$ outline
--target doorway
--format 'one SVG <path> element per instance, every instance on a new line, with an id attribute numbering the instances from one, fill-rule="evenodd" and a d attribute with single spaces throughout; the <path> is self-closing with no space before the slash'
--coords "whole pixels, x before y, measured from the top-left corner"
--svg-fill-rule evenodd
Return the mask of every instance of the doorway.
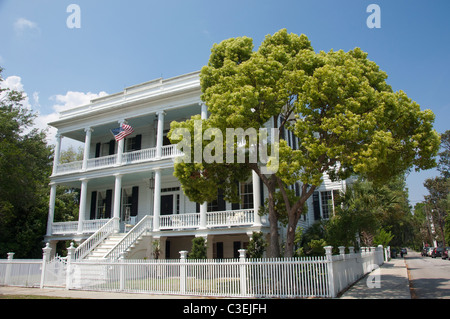
<path id="1" fill-rule="evenodd" d="M 160 215 L 170 215 L 174 213 L 173 210 L 174 205 L 173 204 L 173 194 L 169 194 L 171 195 L 162 195 L 161 198 L 161 206 Z"/>

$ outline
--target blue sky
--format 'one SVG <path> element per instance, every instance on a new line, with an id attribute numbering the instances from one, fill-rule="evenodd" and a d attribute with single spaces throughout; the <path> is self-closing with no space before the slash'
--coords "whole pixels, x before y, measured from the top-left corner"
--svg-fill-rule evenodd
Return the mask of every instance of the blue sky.
<path id="1" fill-rule="evenodd" d="M 321 0 L 311 1 L 261 0 L 219 1 L 190 0 L 178 1 L 48 0 L 0 0 L 0 65 L 5 68 L 3 75 L 7 86 L 24 89 L 28 96 L 28 106 L 41 114 L 36 123 L 41 126 L 57 117 L 57 111 L 88 102 L 90 98 L 120 91 L 125 87 L 161 77 L 166 78 L 198 70 L 207 63 L 211 46 L 227 38 L 245 35 L 254 39 L 256 49 L 266 36 L 284 28 L 293 33 L 307 35 L 316 51 L 347 50 L 358 47 L 369 53 L 369 58 L 374 61 L 389 75 L 388 82 L 396 90 L 403 90 L 424 109 L 431 109 L 436 115 L 435 128 L 440 134 L 450 128 L 450 102 L 448 98 L 450 71 L 450 21 L 448 17 L 450 10 L 450 0 L 423 1 L 407 0 Z M 422 184 L 425 178 L 438 175 L 435 169 L 420 173 L 411 173 L 407 180 L 412 204 L 422 200 L 426 192 Z M 378 4 L 381 10 L 381 28 L 367 28 L 367 5 Z M 66 21 L 70 14 L 65 11 L 72 2 L 80 7 L 81 28 L 68 29 Z M 53 141 L 54 130 L 50 130 L 49 143 Z"/>

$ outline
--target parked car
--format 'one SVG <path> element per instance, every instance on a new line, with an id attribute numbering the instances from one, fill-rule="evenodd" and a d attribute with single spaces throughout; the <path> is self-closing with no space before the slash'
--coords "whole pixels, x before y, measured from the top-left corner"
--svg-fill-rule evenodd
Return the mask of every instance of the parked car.
<path id="1" fill-rule="evenodd" d="M 407 253 L 407 249 L 405 248 L 401 248 L 401 253 L 402 255 L 406 255 Z"/>
<path id="2" fill-rule="evenodd" d="M 442 259 L 447 259 L 449 258 L 448 254 L 449 254 L 450 247 L 445 247 L 445 249 L 443 249 L 442 254 Z"/>
<path id="3" fill-rule="evenodd" d="M 432 258 L 441 257 L 442 255 L 443 248 L 441 247 L 435 247 L 432 252 L 431 255 Z"/>
<path id="4" fill-rule="evenodd" d="M 398 250 L 396 248 L 392 248 L 392 246 L 390 250 L 391 256 L 391 258 L 397 258 L 397 256 Z"/>
<path id="5" fill-rule="evenodd" d="M 423 256 L 427 256 L 428 254 L 428 250 L 429 252 L 430 247 L 424 247 L 422 250 L 421 255 Z"/>

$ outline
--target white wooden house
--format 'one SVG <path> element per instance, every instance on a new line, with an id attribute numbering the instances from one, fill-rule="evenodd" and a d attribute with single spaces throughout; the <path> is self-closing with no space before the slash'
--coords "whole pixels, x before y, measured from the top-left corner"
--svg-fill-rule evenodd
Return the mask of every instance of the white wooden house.
<path id="1" fill-rule="evenodd" d="M 60 240 L 73 240 L 86 243 L 85 253 L 80 253 L 80 258 L 100 258 L 125 253 L 127 258 L 153 258 L 152 243 L 157 240 L 161 251 L 160 258 L 179 258 L 179 250 L 190 250 L 192 238 L 202 236 L 208 240 L 208 258 L 237 258 L 239 249 L 245 248 L 253 231 L 262 231 L 268 233 L 269 227 L 267 220 L 257 214 L 259 208 L 264 202 L 267 192 L 256 174 L 247 182 L 240 185 L 239 189 L 242 200 L 240 204 L 227 203 L 219 194 L 217 201 L 202 204 L 191 202 L 183 193 L 177 179 L 173 176 L 174 158 L 180 155 L 175 145 L 171 145 L 166 136 L 172 121 L 181 121 L 200 113 L 203 119 L 208 116 L 207 107 L 200 99 L 201 91 L 198 71 L 168 79 L 158 79 L 129 87 L 120 92 L 92 100 L 88 105 L 84 105 L 61 112 L 58 120 L 48 124 L 58 129 L 51 185 L 47 233 L 44 240 L 54 246 Z M 345 181 L 332 183 L 325 176 L 323 184 L 309 201 L 309 213 L 301 218 L 299 225 L 306 228 L 319 218 L 328 218 L 333 212 L 333 199 L 337 191 L 345 187 Z M 75 222 L 59 222 L 54 220 L 56 185 L 64 185 L 81 189 L 79 219 Z M 62 137 L 84 142 L 84 157 L 82 161 L 59 164 Z M 127 123 L 135 129 L 132 134 L 116 143 L 110 130 L 122 124 Z M 105 227 L 108 223 L 114 226 Z"/>

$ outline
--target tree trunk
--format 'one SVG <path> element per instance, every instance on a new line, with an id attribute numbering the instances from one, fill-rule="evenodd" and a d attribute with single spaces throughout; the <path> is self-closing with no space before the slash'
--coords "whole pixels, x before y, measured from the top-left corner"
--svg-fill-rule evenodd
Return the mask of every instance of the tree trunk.
<path id="1" fill-rule="evenodd" d="M 289 216 L 289 222 L 288 220 L 286 239 L 285 249 L 284 256 L 287 257 L 293 257 L 294 255 L 294 250 L 295 232 L 296 228 L 299 218 L 290 218 L 294 216 Z"/>
<path id="2" fill-rule="evenodd" d="M 270 232 L 269 255 L 269 257 L 275 258 L 280 256 L 279 238 L 278 229 L 278 220 L 275 209 L 274 202 L 274 197 L 273 199 L 274 192 L 270 190 L 269 191 L 269 197 L 268 195 L 269 203 L 269 214 Z"/>

